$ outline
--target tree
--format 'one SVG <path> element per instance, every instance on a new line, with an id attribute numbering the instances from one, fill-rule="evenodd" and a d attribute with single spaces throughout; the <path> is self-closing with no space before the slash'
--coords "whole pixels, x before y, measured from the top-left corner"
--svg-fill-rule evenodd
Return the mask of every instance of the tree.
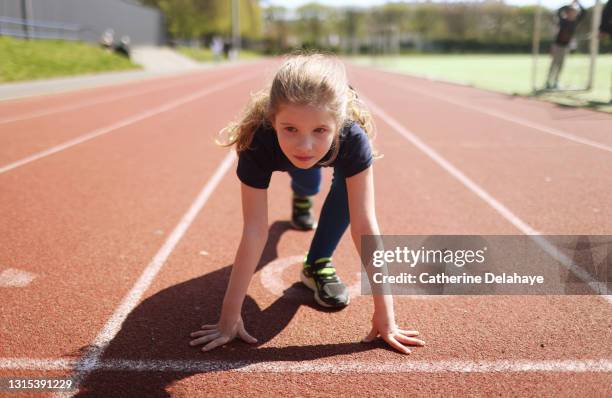
<path id="1" fill-rule="evenodd" d="M 231 35 L 231 2 L 227 0 L 140 0 L 143 4 L 156 7 L 164 14 L 168 31 L 173 38 L 190 39 L 216 34 Z M 241 35 L 251 38 L 261 37 L 261 9 L 257 0 L 240 0 L 240 15 Z"/>
<path id="2" fill-rule="evenodd" d="M 287 19 L 287 8 L 280 6 L 271 6 L 263 10 L 263 16 L 265 28 L 264 34 L 267 38 L 267 52 L 272 53 L 285 52 L 289 47 L 288 40 L 290 29 Z"/>
<path id="3" fill-rule="evenodd" d="M 333 8 L 316 3 L 309 3 L 302 6 L 297 9 L 298 20 L 297 27 L 298 33 L 307 47 L 314 47 L 318 48 L 325 47 L 329 45 L 326 41 L 331 31 L 329 21 L 333 19 Z"/>

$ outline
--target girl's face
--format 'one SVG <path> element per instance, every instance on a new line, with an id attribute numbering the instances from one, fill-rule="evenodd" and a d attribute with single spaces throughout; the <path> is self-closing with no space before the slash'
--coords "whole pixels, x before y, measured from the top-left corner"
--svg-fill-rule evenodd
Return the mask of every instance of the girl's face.
<path id="1" fill-rule="evenodd" d="M 274 127 L 277 133 L 279 144 L 283 152 L 294 166 L 303 169 L 310 168 L 323 158 L 332 145 L 337 127 L 333 116 L 326 110 L 308 105 L 301 105 L 285 104 L 280 106 L 274 121 Z"/>

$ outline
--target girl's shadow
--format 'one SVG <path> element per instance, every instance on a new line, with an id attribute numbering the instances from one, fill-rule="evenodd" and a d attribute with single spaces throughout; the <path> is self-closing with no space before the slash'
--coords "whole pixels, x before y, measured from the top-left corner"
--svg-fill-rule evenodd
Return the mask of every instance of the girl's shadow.
<path id="1" fill-rule="evenodd" d="M 205 353 L 201 351 L 201 346 L 190 347 L 190 333 L 200 328 L 202 324 L 216 322 L 219 317 L 223 298 L 231 270 L 231 264 L 223 268 L 202 276 L 165 289 L 146 299 L 132 311 L 123 324 L 120 331 L 107 347 L 100 359 L 102 365 L 110 365 L 92 371 L 82 383 L 78 397 L 140 396 L 155 397 L 168 397 L 165 387 L 194 374 L 233 369 L 260 362 L 287 361 L 305 361 L 363 351 L 385 346 L 379 343 L 375 345 L 358 343 L 328 344 L 305 346 L 292 346 L 279 348 L 258 346 L 269 341 L 279 334 L 291 320 L 301 305 L 315 306 L 311 291 L 297 283 L 285 290 L 285 294 L 263 311 L 252 298 L 247 295 L 242 312 L 246 329 L 260 341 L 257 345 L 249 345 L 237 339 L 227 345 Z M 289 222 L 276 222 L 270 227 L 268 240 L 255 274 L 265 265 L 277 258 L 277 245 L 283 233 L 291 228 Z M 197 369 L 189 370 L 192 364 L 199 362 Z M 153 370 L 147 370 L 146 366 L 155 364 Z M 163 366 L 168 366 L 168 370 L 160 371 Z"/>

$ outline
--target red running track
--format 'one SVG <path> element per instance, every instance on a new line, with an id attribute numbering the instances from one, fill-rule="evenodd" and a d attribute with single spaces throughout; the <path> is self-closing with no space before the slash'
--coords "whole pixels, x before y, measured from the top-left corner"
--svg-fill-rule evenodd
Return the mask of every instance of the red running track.
<path id="1" fill-rule="evenodd" d="M 67 376 L 78 366 L 85 385 L 78 396 L 152 396 L 241 395 L 245 394 L 391 396 L 402 395 L 603 396 L 612 394 L 611 304 L 599 296 L 511 296 L 395 297 L 398 324 L 419 330 L 429 345 L 403 357 L 380 343 L 358 343 L 368 330 L 372 306 L 369 296 L 355 296 L 348 308 L 339 312 L 322 312 L 296 280 L 300 264 L 282 261 L 305 252 L 312 234 L 294 231 L 287 227 L 290 195 L 287 175 L 275 175 L 269 191 L 270 239 L 249 290 L 243 313 L 247 327 L 261 342 L 254 348 L 238 341 L 206 354 L 188 345 L 190 331 L 216 320 L 241 230 L 239 187 L 228 151 L 213 144 L 212 136 L 239 112 L 251 92 L 261 88 L 277 63 L 268 60 L 257 64 L 57 95 L 0 103 L 0 168 L 43 152 L 43 156 L 0 173 L 1 201 L 0 272 L 12 269 L 30 273 L 34 279 L 23 287 L 0 287 L 2 323 L 0 327 L 0 376 Z M 378 220 L 385 234 L 521 234 L 517 221 L 546 234 L 612 234 L 612 160 L 609 116 L 582 110 L 567 110 L 545 103 L 357 67 L 349 67 L 350 82 L 379 110 L 377 147 L 386 156 L 375 164 Z M 414 135 L 514 217 L 510 219 L 398 132 L 398 126 Z M 350 286 L 359 282 L 359 261 L 348 233 L 335 254 L 339 274 Z M 115 127 L 100 135 L 49 154 L 44 152 L 96 130 Z M 84 370 L 83 359 L 99 361 L 96 368 Z M 330 179 L 327 172 L 317 211 Z"/>

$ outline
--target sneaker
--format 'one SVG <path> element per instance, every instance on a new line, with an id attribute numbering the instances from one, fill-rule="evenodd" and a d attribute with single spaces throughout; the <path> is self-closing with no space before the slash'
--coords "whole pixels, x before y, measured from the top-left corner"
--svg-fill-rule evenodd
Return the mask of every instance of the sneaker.
<path id="1" fill-rule="evenodd" d="M 295 229 L 302 230 L 311 230 L 316 228 L 316 222 L 313 215 L 312 210 L 312 200 L 309 196 L 301 197 L 294 194 L 292 201 L 292 215 L 291 224 Z"/>
<path id="2" fill-rule="evenodd" d="M 323 307 L 332 308 L 339 308 L 347 306 L 350 302 L 349 291 L 336 274 L 335 268 L 331 262 L 331 258 L 322 258 L 315 261 L 314 267 L 305 262 L 302 270 L 300 273 L 300 280 L 310 289 L 314 291 L 314 295 L 315 301 Z"/>

